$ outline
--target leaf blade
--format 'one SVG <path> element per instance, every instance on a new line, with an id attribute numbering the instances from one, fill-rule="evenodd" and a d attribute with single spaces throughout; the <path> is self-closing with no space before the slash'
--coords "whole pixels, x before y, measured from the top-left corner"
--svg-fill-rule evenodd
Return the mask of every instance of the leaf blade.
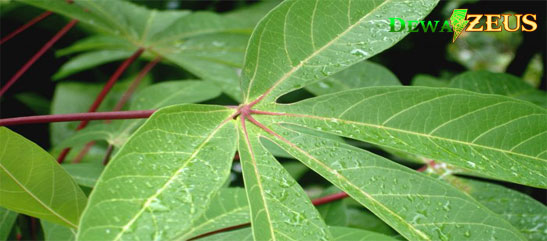
<path id="1" fill-rule="evenodd" d="M 415 20 L 423 18 L 436 5 L 436 1 L 422 1 L 420 5 L 414 1 L 392 1 L 388 0 L 383 2 L 367 1 L 351 1 L 347 2 L 335 1 L 286 1 L 279 5 L 264 18 L 260 22 L 252 34 L 247 50 L 241 83 L 246 103 L 262 98 L 268 102 L 273 100 L 285 93 L 332 74 L 382 51 L 391 46 L 407 34 L 403 32 L 397 33 L 388 32 L 387 19 L 394 14 L 401 15 L 399 9 L 410 9 L 402 13 L 402 18 Z M 362 36 L 366 32 L 371 32 L 370 36 Z M 380 37 L 384 41 L 377 41 Z"/>
<path id="2" fill-rule="evenodd" d="M 273 105 L 265 110 L 287 113 L 278 118 L 291 123 L 313 127 L 328 132 L 373 143 L 382 146 L 394 148 L 451 164 L 498 179 L 539 187 L 547 187 L 547 182 L 545 177 L 547 157 L 546 147 L 540 144 L 547 141 L 547 111 L 543 108 L 521 101 L 501 96 L 487 95 L 453 89 L 440 89 L 421 87 L 375 87 L 342 92 L 310 99 L 292 105 Z"/>
<path id="3" fill-rule="evenodd" d="M 90 204 L 86 207 L 77 236 L 79 240 L 93 240 L 97 239 L 116 240 L 140 237 L 168 239 L 175 237 L 189 228 L 192 222 L 201 216 L 211 197 L 223 184 L 228 176 L 231 162 L 235 151 L 235 126 L 231 118 L 233 110 L 225 107 L 196 105 L 180 105 L 165 108 L 155 113 L 129 140 L 108 165 L 96 185 L 95 189 L 90 198 Z M 181 215 L 187 216 L 184 220 L 176 219 Z M 152 226 L 138 224 L 142 223 L 157 224 Z M 217 147 L 227 151 L 218 152 Z M 201 123 L 197 126 L 190 124 Z"/>
<path id="4" fill-rule="evenodd" d="M 0 190 L 2 193 L 0 200 L 0 205 L 17 212 L 44 219 L 73 228 L 77 227 L 80 214 L 86 202 L 86 197 L 82 191 L 75 183 L 69 175 L 58 165 L 55 159 L 44 150 L 32 142 L 4 127 L 0 127 L 0 138 L 3 142 L 2 146 L 0 160 Z M 50 192 L 43 192 L 43 190 L 50 190 Z"/>

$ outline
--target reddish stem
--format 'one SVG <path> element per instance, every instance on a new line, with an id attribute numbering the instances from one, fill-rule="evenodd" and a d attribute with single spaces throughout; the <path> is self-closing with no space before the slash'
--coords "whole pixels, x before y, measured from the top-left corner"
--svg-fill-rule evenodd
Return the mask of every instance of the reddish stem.
<path id="1" fill-rule="evenodd" d="M 137 76 L 132 82 L 129 87 L 124 93 L 113 109 L 113 111 L 120 111 L 130 98 L 137 88 L 141 81 L 146 75 L 161 59 L 161 57 L 157 57 L 150 62 L 141 70 Z M 73 163 L 79 163 L 88 152 L 95 143 L 96 142 L 89 142 L 80 152 L 74 160 Z M 113 146 L 109 145 L 105 156 L 102 163 L 106 165 L 112 152 Z M 105 123 L 110 123 L 110 120 L 105 120 Z"/>
<path id="2" fill-rule="evenodd" d="M 346 193 L 342 192 L 338 193 L 336 193 L 312 200 L 312 204 L 316 206 L 321 205 L 338 200 L 348 197 L 349 197 Z M 188 240 L 194 240 L 208 236 L 218 233 L 229 231 L 245 227 L 250 225 L 250 223 L 243 223 L 245 224 L 241 224 L 224 228 L 206 233 L 200 235 L 192 238 Z"/>
<path id="3" fill-rule="evenodd" d="M 30 27 L 44 19 L 53 13 L 54 12 L 48 11 L 46 11 L 32 19 L 28 22 L 7 35 L 0 40 L 0 45 L 4 44 L 6 42 L 17 35 L 25 30 Z"/>
<path id="4" fill-rule="evenodd" d="M 84 113 L 64 114 L 44 115 L 21 117 L 10 118 L 0 119 L 0 126 L 27 124 L 41 123 L 60 122 L 81 121 L 102 120 L 129 119 L 148 118 L 156 110 L 137 110 L 135 111 L 102 112 Z"/>
<path id="5" fill-rule="evenodd" d="M 103 165 L 107 165 L 110 159 L 110 157 L 113 151 L 114 147 L 112 144 L 109 144 L 109 146 L 107 148 L 105 156 L 103 160 Z"/>
<path id="6" fill-rule="evenodd" d="M 312 204 L 318 206 L 316 205 L 320 205 L 331 202 L 349 197 L 345 192 L 340 192 L 338 193 L 337 193 L 319 198 L 312 200 Z"/>
<path id="7" fill-rule="evenodd" d="M 0 97 L 3 96 L 6 91 L 25 73 L 43 54 L 50 48 L 64 35 L 79 21 L 77 20 L 72 20 L 67 24 L 48 41 L 35 55 L 31 57 L 31 59 L 22 66 L 15 74 L 0 90 Z"/>
<path id="8" fill-rule="evenodd" d="M 156 64 L 161 61 L 161 57 L 157 57 L 150 62 L 139 72 L 137 76 L 130 85 L 128 89 L 126 91 L 113 109 L 113 111 L 120 111 L 130 98 L 135 91 L 139 85 L 141 81 Z"/>
<path id="9" fill-rule="evenodd" d="M 139 48 L 132 56 L 124 61 L 116 70 L 104 86 L 87 112 L 95 112 L 119 78 L 126 69 L 132 63 L 144 52 L 144 48 Z M 70 151 L 70 148 L 65 148 L 60 155 L 57 160 L 60 163 L 62 163 Z M 90 120 L 84 120 L 77 126 L 76 131 L 80 130 L 86 127 Z"/>
<path id="10" fill-rule="evenodd" d="M 139 48 L 132 56 L 124 61 L 118 68 L 110 78 L 105 85 L 87 112 L 95 112 L 119 78 L 126 69 L 132 63 L 142 54 L 144 50 L 143 48 Z M 77 130 L 83 129 L 89 122 L 89 120 L 84 120 L 78 125 Z"/>
<path id="11" fill-rule="evenodd" d="M 95 143 L 95 141 L 90 141 L 92 142 L 87 143 L 82 150 L 78 154 L 73 161 L 73 163 L 80 163 L 83 158 L 89 151 L 93 146 Z M 65 155 L 69 153 L 67 151 L 67 153 Z"/>

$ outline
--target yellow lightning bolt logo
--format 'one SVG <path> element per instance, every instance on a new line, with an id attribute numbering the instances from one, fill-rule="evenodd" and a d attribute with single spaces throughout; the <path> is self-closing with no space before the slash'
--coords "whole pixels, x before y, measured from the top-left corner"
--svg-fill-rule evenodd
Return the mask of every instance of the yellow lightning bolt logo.
<path id="1" fill-rule="evenodd" d="M 455 41 L 463 31 L 469 22 L 469 20 L 466 20 L 467 10 L 468 9 L 454 9 L 450 19 L 454 33 L 452 42 L 454 43 Z"/>

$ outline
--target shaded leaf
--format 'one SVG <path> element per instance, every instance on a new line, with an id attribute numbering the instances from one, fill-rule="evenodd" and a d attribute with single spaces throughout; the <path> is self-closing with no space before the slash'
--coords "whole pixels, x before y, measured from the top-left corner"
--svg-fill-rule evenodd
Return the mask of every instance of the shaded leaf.
<path id="1" fill-rule="evenodd" d="M 468 179 L 453 177 L 450 181 L 453 185 L 461 189 L 469 194 L 478 201 L 507 220 L 530 240 L 547 240 L 547 236 L 545 236 L 547 229 L 546 225 L 547 221 L 547 207 L 529 196 L 499 185 Z"/>
<path id="2" fill-rule="evenodd" d="M 5 241 L 3 240 L 7 240 L 8 237 L 16 220 L 18 214 L 17 213 L 4 208 L 0 207 L 0 240 Z"/>
<path id="3" fill-rule="evenodd" d="M 164 108 L 154 113 L 139 130 L 135 132 L 107 166 L 91 194 L 89 204 L 84 212 L 78 232 L 78 240 L 109 240 L 132 239 L 147 237 L 151 239 L 171 239 L 185 233 L 204 212 L 211 198 L 225 182 L 228 176 L 236 145 L 236 129 L 231 117 L 233 110 L 226 107 L 197 105 L 179 105 Z"/>
<path id="4" fill-rule="evenodd" d="M 222 188 L 212 200 L 207 210 L 192 226 L 185 234 L 177 238 L 177 240 L 185 240 L 206 233 L 228 227 L 244 224 L 250 222 L 248 205 L 246 191 L 241 188 Z"/>
<path id="5" fill-rule="evenodd" d="M 61 165 L 65 170 L 69 174 L 70 174 L 77 184 L 83 186 L 93 188 L 96 182 L 103 170 L 104 166 L 100 164 L 96 163 L 78 163 L 74 164 L 65 164 Z"/>
<path id="6" fill-rule="evenodd" d="M 80 214 L 86 204 L 86 197 L 82 191 L 71 178 L 57 163 L 55 159 L 44 150 L 32 142 L 4 127 L 0 127 L 0 138 L 2 142 L 0 152 L 0 186 L 0 206 L 7 208 L 14 211 L 74 228 L 78 225 Z"/>
<path id="7" fill-rule="evenodd" d="M 473 72 L 469 71 L 456 76 L 452 79 L 449 86 L 453 88 L 459 88 L 481 93 L 504 95 L 528 101 L 547 108 L 547 93 L 531 86 L 519 78 L 509 74 L 501 73 L 494 73 L 486 71 L 475 71 Z"/>
<path id="8" fill-rule="evenodd" d="M 379 240 L 388 241 L 393 241 L 398 240 L 388 236 L 364 230 L 344 227 L 334 227 L 332 226 L 327 228 L 333 235 L 332 241 L 352 241 L 361 240 L 363 241 L 368 240 L 381 241 Z M 250 228 L 245 228 L 232 231 L 224 232 L 205 237 L 197 240 L 204 241 L 223 241 L 221 240 L 230 241 L 238 240 L 245 241 L 249 241 L 253 240 L 252 233 Z"/>
<path id="9" fill-rule="evenodd" d="M 47 241 L 74 241 L 76 236 L 76 232 L 75 229 L 70 228 L 60 225 L 43 220 L 40 221 L 44 234 L 44 240 Z"/>
<path id="10" fill-rule="evenodd" d="M 194 103 L 208 100 L 220 95 L 220 90 L 216 86 L 209 82 L 187 80 L 189 81 L 168 81 L 148 86 L 137 92 L 135 97 L 131 102 L 129 110 L 143 110 L 156 109 L 171 105 L 187 103 Z M 80 146 L 84 145 L 90 141 L 97 140 L 104 140 L 113 145 L 118 147 L 124 144 L 131 133 L 137 129 L 146 120 L 134 119 L 129 120 L 115 121 L 109 124 L 104 123 L 90 126 L 84 129 L 79 131 L 59 144 L 57 148 Z"/>
<path id="11" fill-rule="evenodd" d="M 265 96 L 264 101 L 271 101 L 285 93 L 326 77 L 378 53 L 393 45 L 405 36 L 407 32 L 390 32 L 387 19 L 396 15 L 407 20 L 416 20 L 424 18 L 433 8 L 438 1 L 430 0 L 417 2 L 413 1 L 298 1 L 294 0 L 283 2 L 262 19 L 255 29 L 250 39 L 246 54 L 241 85 L 245 98 L 245 104 L 255 100 L 261 96 Z"/>
<path id="12" fill-rule="evenodd" d="M 94 67 L 107 63 L 111 62 L 125 59 L 131 56 L 134 51 L 126 50 L 98 50 L 100 51 L 88 52 L 84 53 L 72 58 L 62 66 L 58 71 L 51 79 L 58 80 L 64 78 L 72 74 Z"/>
<path id="13" fill-rule="evenodd" d="M 417 86 L 436 87 L 448 87 L 449 83 L 446 81 L 437 78 L 433 76 L 423 74 L 419 74 L 415 76 L 414 76 L 411 82 L 412 87 L 413 86 Z"/>
<path id="14" fill-rule="evenodd" d="M 397 77 L 390 71 L 386 68 L 373 62 L 367 61 L 362 62 L 354 65 L 342 71 L 306 87 L 307 90 L 316 95 L 320 95 L 358 88 L 376 86 L 384 86 L 401 85 Z"/>
<path id="15" fill-rule="evenodd" d="M 24 92 L 26 93 L 19 93 L 15 95 L 15 98 L 26 105 L 28 107 L 34 112 L 39 115 L 45 115 L 49 113 L 51 104 L 50 100 L 37 94 L 29 92 Z"/>
<path id="16" fill-rule="evenodd" d="M 134 52 L 136 47 L 130 43 L 126 40 L 121 38 L 108 35 L 94 35 L 75 42 L 70 46 L 57 51 L 56 52 L 56 56 L 63 56 L 71 54 L 94 50 L 107 50 L 105 49 L 114 50 L 118 50 L 123 49 Z"/>

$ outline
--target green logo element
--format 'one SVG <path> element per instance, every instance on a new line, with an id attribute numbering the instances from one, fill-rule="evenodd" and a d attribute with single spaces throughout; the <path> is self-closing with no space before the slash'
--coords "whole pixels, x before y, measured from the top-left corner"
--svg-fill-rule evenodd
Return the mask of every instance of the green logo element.
<path id="1" fill-rule="evenodd" d="M 453 44 L 455 41 L 463 31 L 468 23 L 469 23 L 469 20 L 466 20 L 467 10 L 468 9 L 454 9 L 450 19 L 453 29 L 454 33 L 453 38 Z"/>

